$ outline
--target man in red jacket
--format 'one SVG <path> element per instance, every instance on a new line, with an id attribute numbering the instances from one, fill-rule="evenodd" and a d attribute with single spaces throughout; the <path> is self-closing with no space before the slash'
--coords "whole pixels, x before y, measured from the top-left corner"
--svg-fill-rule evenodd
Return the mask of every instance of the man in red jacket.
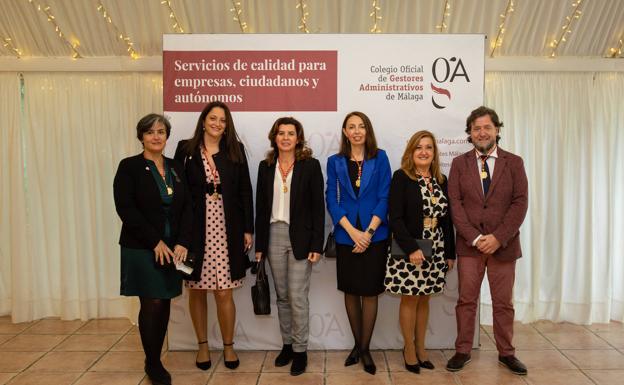
<path id="1" fill-rule="evenodd" d="M 487 270 L 493 307 L 493 327 L 500 363 L 516 374 L 525 375 L 528 369 L 515 356 L 515 350 L 512 344 L 514 313 L 512 298 L 516 260 L 522 256 L 519 235 L 519 229 L 526 215 L 528 204 L 528 182 L 521 158 L 498 147 L 500 129 L 503 125 L 494 110 L 483 106 L 474 110 L 467 119 L 466 130 L 468 140 L 475 147 L 468 152 L 453 159 L 449 177 L 448 188 L 453 222 L 456 228 L 456 250 L 458 258 L 459 298 L 456 307 L 457 330 L 456 353 L 447 363 L 447 371 L 459 371 L 469 362 L 475 331 L 475 320 L 482 280 Z"/>

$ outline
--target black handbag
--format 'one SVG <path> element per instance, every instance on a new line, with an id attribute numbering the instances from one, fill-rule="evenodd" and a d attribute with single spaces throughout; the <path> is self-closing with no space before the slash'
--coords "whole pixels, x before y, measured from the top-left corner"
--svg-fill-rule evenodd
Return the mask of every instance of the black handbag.
<path id="1" fill-rule="evenodd" d="M 433 247 L 433 241 L 429 239 L 414 239 L 417 243 L 420 250 L 422 251 L 426 261 L 430 262 L 432 261 Z M 393 237 L 391 247 L 391 256 L 396 259 L 403 259 L 409 261 L 409 257 L 403 250 L 399 245 Z"/>
<path id="2" fill-rule="evenodd" d="M 336 258 L 337 256 L 336 243 L 335 238 L 333 232 L 330 232 L 328 236 L 324 247 L 323 254 L 326 258 Z"/>
<path id="3" fill-rule="evenodd" d="M 251 287 L 251 293 L 254 310 L 255 315 L 268 315 L 271 313 L 270 300 L 270 292 L 268 278 L 265 269 L 265 259 L 263 258 L 258 264 L 258 268 L 255 285 Z"/>

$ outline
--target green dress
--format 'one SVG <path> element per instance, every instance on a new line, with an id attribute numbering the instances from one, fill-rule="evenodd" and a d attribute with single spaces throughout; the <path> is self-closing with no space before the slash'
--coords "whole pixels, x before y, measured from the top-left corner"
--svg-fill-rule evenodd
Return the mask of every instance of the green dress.
<path id="1" fill-rule="evenodd" d="M 121 283 L 120 294 L 126 296 L 137 296 L 151 298 L 169 299 L 182 294 L 182 277 L 172 264 L 162 266 L 156 263 L 154 251 L 150 249 L 136 249 L 121 246 Z M 171 244 L 171 232 L 169 220 L 170 208 L 174 195 L 168 195 L 166 186 L 153 161 L 145 159 L 148 165 L 160 192 L 163 208 L 166 214 L 165 233 L 163 239 L 171 249 L 175 245 Z M 165 177 L 169 186 L 173 186 L 172 176 L 170 168 L 165 163 Z"/>

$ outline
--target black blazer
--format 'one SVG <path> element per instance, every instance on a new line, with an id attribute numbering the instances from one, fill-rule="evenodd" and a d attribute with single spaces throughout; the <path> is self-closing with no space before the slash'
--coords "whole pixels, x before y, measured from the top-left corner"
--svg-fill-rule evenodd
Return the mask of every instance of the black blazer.
<path id="1" fill-rule="evenodd" d="M 166 215 L 162 205 L 160 193 L 156 182 L 142 153 L 137 155 L 123 159 L 119 164 L 113 183 L 114 198 L 116 210 L 122 221 L 122 227 L 119 244 L 128 248 L 153 249 L 164 236 Z M 184 178 L 184 169 L 179 163 L 172 159 L 165 157 L 165 161 L 173 171 L 172 179 L 174 192 L 170 212 L 170 228 L 173 245 L 177 244 L 189 248 L 192 223 L 191 203 L 189 191 Z"/>
<path id="2" fill-rule="evenodd" d="M 422 239 L 424 217 L 423 210 L 423 202 L 420 187 L 417 182 L 409 178 L 402 169 L 398 169 L 393 175 L 390 188 L 389 211 L 390 225 L 393 236 L 401 248 L 408 256 L 419 248 L 415 239 Z M 455 259 L 455 237 L 451 218 L 450 203 L 447 207 L 447 214 L 438 219 L 438 225 L 442 227 L 444 238 L 444 259 Z M 447 180 L 446 176 L 444 182 L 440 184 L 448 204 Z"/>
<path id="3" fill-rule="evenodd" d="M 236 280 L 244 277 L 250 262 L 244 250 L 244 233 L 253 233 L 253 198 L 248 166 L 243 145 L 239 143 L 243 154 L 244 163 L 236 163 L 229 160 L 226 155 L 225 141 L 221 139 L 219 152 L 213 155 L 213 160 L 220 176 L 224 209 L 231 280 Z M 206 179 L 207 175 L 204 167 L 199 148 L 192 154 L 187 154 L 185 147 L 187 140 L 182 140 L 178 144 L 174 158 L 183 163 L 192 198 L 193 218 L 193 226 L 191 240 L 191 249 L 197 256 L 203 256 L 206 239 L 206 192 L 207 186 Z M 194 278 L 198 279 L 202 269 L 195 269 L 197 274 Z"/>
<path id="4" fill-rule="evenodd" d="M 290 205 L 289 234 L 294 256 L 298 260 L 306 259 L 310 252 L 322 253 L 324 238 L 325 208 L 324 203 L 324 181 L 319 161 L 313 158 L 295 161 L 291 182 Z M 256 194 L 256 226 L 255 251 L 263 253 L 263 257 L 267 256 L 269 240 L 269 230 L 273 199 L 273 190 L 276 167 L 276 163 L 269 165 L 264 159 L 259 163 Z"/>

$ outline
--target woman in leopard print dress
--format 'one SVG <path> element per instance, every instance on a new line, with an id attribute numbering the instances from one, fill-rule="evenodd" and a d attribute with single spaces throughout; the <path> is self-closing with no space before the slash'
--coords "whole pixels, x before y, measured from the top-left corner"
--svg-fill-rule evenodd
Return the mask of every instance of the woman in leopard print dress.
<path id="1" fill-rule="evenodd" d="M 411 137 L 402 158 L 401 168 L 394 173 L 391 184 L 389 204 L 390 224 L 394 239 L 405 253 L 405 259 L 388 258 L 384 285 L 388 292 L 401 295 L 399 317 L 401 329 L 404 339 L 404 359 L 407 370 L 419 373 L 420 367 L 433 369 L 433 365 L 428 359 L 425 347 L 425 339 L 429 310 L 429 295 L 442 292 L 445 282 L 445 274 L 453 265 L 455 257 L 454 233 L 449 210 L 450 206 L 447 197 L 447 180 L 440 170 L 439 155 L 434 135 L 427 131 L 419 131 Z M 426 260 L 415 239 L 431 239 L 433 243 L 431 260 Z"/>

